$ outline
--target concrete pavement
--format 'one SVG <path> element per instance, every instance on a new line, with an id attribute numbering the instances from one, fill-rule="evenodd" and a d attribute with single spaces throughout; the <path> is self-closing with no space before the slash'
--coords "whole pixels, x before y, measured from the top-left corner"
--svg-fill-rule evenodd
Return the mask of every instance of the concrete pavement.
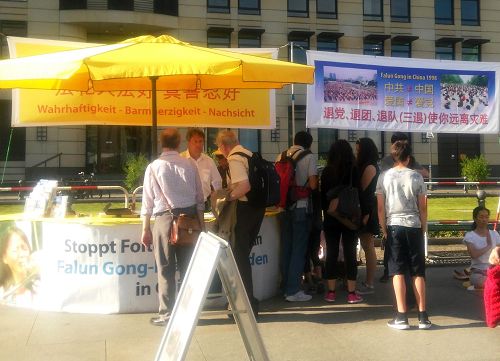
<path id="1" fill-rule="evenodd" d="M 338 290 L 336 303 L 330 304 L 324 302 L 321 295 L 315 295 L 312 301 L 301 303 L 287 303 L 280 297 L 262 302 L 259 326 L 270 360 L 305 360 L 309 361 L 334 360 L 500 360 L 500 327 L 492 329 L 485 327 L 481 293 L 464 289 L 460 282 L 452 278 L 453 267 L 428 267 L 428 308 L 433 327 L 429 330 L 417 330 L 416 312 L 410 313 L 410 322 L 414 327 L 408 331 L 399 331 L 388 328 L 386 323 L 392 315 L 392 296 L 390 284 L 376 284 L 376 294 L 364 296 L 367 302 L 355 305 L 346 304 L 346 291 Z M 0 360 L 7 361 L 41 360 L 102 361 L 153 360 L 165 328 L 148 325 L 151 314 L 94 315 L 42 312 L 4 306 L 0 306 Z M 186 360 L 193 361 L 225 361 L 246 360 L 247 356 L 236 325 L 227 316 L 204 313 L 195 331 Z M 360 278 L 365 269 L 360 266 Z"/>

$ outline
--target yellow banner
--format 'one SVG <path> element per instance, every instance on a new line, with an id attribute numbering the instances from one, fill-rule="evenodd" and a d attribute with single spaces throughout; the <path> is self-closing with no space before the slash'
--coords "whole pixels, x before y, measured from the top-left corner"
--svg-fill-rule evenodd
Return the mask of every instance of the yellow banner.
<path id="1" fill-rule="evenodd" d="M 70 125 L 125 125 L 150 126 L 152 121 L 151 102 L 151 91 L 116 91 L 98 92 L 91 89 L 86 92 L 63 90 L 23 90 L 13 91 L 13 126 L 47 126 Z M 157 117 L 159 126 L 181 126 L 252 128 L 266 129 L 275 128 L 275 90 L 230 89 L 199 90 L 194 91 L 157 91 Z M 19 57 L 92 46 L 96 44 L 70 42 L 39 39 L 17 38 L 9 38 L 9 46 L 11 57 Z M 277 49 L 225 49 L 272 57 L 277 56 Z"/>

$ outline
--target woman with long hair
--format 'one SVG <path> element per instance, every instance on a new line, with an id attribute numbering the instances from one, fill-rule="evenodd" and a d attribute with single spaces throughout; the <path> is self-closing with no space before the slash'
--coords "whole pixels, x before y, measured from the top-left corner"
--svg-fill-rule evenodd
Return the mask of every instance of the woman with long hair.
<path id="1" fill-rule="evenodd" d="M 489 267 L 489 259 L 490 253 L 496 246 L 500 246 L 500 235 L 495 231 L 489 230 L 488 225 L 490 211 L 483 206 L 479 206 L 473 209 L 473 223 L 472 230 L 466 233 L 463 241 L 467 247 L 468 252 L 471 257 L 471 268 L 470 281 L 472 286 L 477 289 L 482 289 L 487 276 L 486 272 Z"/>
<path id="2" fill-rule="evenodd" d="M 336 280 L 341 273 L 337 262 L 339 253 L 340 239 L 342 242 L 346 271 L 348 295 L 347 300 L 348 303 L 358 303 L 364 301 L 356 292 L 357 264 L 356 250 L 357 244 L 357 231 L 352 230 L 327 213 L 329 206 L 330 200 L 327 194 L 331 190 L 341 185 L 352 185 L 357 187 L 359 182 L 359 177 L 352 148 L 347 141 L 342 139 L 336 141 L 329 150 L 327 164 L 321 175 L 321 203 L 324 215 L 324 219 L 323 223 L 327 249 L 325 272 L 325 277 L 327 280 L 327 288 L 325 296 L 325 301 L 333 303 L 336 299 Z"/>
<path id="3" fill-rule="evenodd" d="M 379 227 L 377 211 L 377 201 L 375 191 L 378 178 L 380 172 L 377 163 L 379 159 L 377 147 L 371 138 L 364 137 L 359 139 L 356 143 L 356 163 L 361 177 L 359 190 L 362 219 L 362 226 L 359 232 L 359 236 L 366 259 L 366 275 L 365 280 L 358 288 L 358 294 L 370 294 L 374 292 L 374 281 L 377 259 L 374 244 L 374 235 L 379 234 Z"/>

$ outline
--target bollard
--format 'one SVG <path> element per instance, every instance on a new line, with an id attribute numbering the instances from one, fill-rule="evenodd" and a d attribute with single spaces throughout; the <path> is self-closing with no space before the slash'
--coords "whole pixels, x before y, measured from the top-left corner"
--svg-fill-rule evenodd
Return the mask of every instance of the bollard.
<path id="1" fill-rule="evenodd" d="M 483 190 L 477 190 L 476 195 L 476 196 L 478 200 L 478 206 L 486 207 L 485 206 L 485 200 L 487 196 L 486 192 Z"/>

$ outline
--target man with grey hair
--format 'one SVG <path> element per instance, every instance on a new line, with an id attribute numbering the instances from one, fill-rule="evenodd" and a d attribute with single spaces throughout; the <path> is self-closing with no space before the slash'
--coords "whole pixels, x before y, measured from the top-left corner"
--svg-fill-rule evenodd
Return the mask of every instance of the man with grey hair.
<path id="1" fill-rule="evenodd" d="M 252 271 L 249 256 L 254 243 L 258 235 L 265 212 L 265 207 L 259 208 L 249 204 L 246 194 L 251 190 L 251 185 L 249 181 L 249 166 L 247 158 L 237 153 L 241 152 L 251 157 L 253 153 L 240 145 L 236 134 L 231 130 L 222 130 L 217 134 L 216 143 L 220 152 L 227 158 L 229 165 L 229 180 L 228 185 L 229 191 L 225 201 L 237 201 L 236 211 L 235 242 L 233 248 L 234 256 L 243 282 L 255 316 L 258 316 L 258 301 L 253 295 Z"/>
<path id="2" fill-rule="evenodd" d="M 179 246 L 171 244 L 170 235 L 173 218 L 181 214 L 186 214 L 197 217 L 201 227 L 204 231 L 204 201 L 201 183 L 196 166 L 193 160 L 184 158 L 179 155 L 180 136 L 178 130 L 174 128 L 167 128 L 161 134 L 162 153 L 159 158 L 150 163 L 146 169 L 144 179 L 141 214 L 143 221 L 141 241 L 147 248 L 153 243 L 153 250 L 158 272 L 159 313 L 157 317 L 151 319 L 152 325 L 165 326 L 175 303 L 176 287 L 175 277 L 176 269 L 179 268 L 181 280 L 184 275 L 190 260 L 193 250 L 193 246 Z M 153 215 L 155 219 L 153 228 L 151 231 L 150 220 Z"/>

